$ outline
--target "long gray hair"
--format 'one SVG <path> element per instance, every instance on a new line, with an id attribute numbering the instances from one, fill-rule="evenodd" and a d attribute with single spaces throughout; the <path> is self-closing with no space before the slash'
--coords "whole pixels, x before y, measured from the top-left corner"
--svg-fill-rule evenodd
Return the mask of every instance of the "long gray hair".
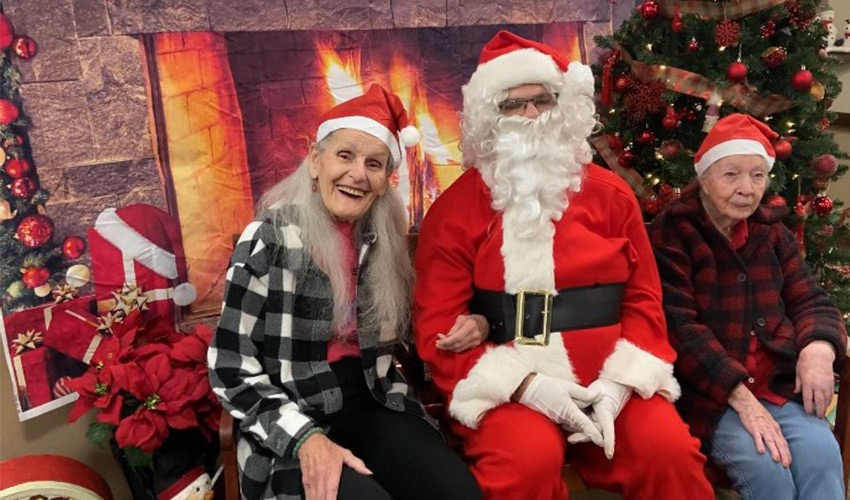
<path id="1" fill-rule="evenodd" d="M 355 222 L 355 233 L 358 244 L 368 241 L 373 233 L 374 241 L 370 250 L 369 264 L 363 279 L 366 293 L 361 295 L 367 302 L 358 304 L 362 314 L 358 317 L 358 330 L 362 333 L 378 332 L 380 341 L 389 341 L 406 336 L 408 329 L 413 271 L 406 242 L 407 224 L 406 211 L 393 185 L 388 185 L 384 194 L 376 198 L 366 214 Z M 310 159 L 309 154 L 296 171 L 265 193 L 258 202 L 258 212 L 270 210 L 275 227 L 282 227 L 285 223 L 283 207 L 287 205 L 299 206 L 301 241 L 304 249 L 312 258 L 318 268 L 328 276 L 333 292 L 333 325 L 338 328 L 346 323 L 352 310 L 349 299 L 348 272 L 344 265 L 343 242 L 319 193 L 312 191 L 312 180 L 308 170 Z M 333 133 L 314 146 L 320 153 L 324 151 Z M 389 164 L 388 175 L 393 167 Z"/>

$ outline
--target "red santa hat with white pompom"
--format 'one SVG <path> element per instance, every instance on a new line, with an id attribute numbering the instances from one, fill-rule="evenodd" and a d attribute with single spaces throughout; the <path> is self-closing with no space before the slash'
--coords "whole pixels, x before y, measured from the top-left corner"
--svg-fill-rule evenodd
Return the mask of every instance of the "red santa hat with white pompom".
<path id="1" fill-rule="evenodd" d="M 197 293 L 194 286 L 188 283 L 188 271 L 179 223 L 172 216 L 156 207 L 144 204 L 134 204 L 119 209 L 109 208 L 100 213 L 93 228 L 88 230 L 94 282 L 100 310 L 104 309 L 102 302 L 128 286 L 140 289 L 146 298 L 145 309 L 152 312 L 143 314 L 174 316 L 174 306 L 187 306 L 195 300 Z"/>
<path id="2" fill-rule="evenodd" d="M 407 112 L 399 97 L 381 86 L 373 84 L 365 94 L 341 103 L 329 110 L 321 117 L 316 137 L 317 143 L 333 132 L 342 129 L 355 129 L 370 134 L 383 142 L 389 150 L 393 160 L 392 168 L 397 167 L 403 159 L 402 145 L 410 148 L 420 141 L 420 135 L 417 129 L 409 123 Z"/>
<path id="3" fill-rule="evenodd" d="M 779 139 L 779 135 L 766 124 L 748 115 L 736 113 L 722 118 L 717 122 L 704 139 L 694 158 L 694 165 L 697 175 L 701 176 L 714 162 L 726 157 L 736 155 L 754 155 L 761 156 L 765 161 L 769 172 L 775 163 L 776 154 L 772 144 Z"/>

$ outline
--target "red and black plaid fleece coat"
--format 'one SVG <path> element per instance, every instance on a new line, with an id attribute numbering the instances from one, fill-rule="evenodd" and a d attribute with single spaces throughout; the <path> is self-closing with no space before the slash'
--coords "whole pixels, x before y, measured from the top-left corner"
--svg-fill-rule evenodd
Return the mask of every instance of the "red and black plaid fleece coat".
<path id="1" fill-rule="evenodd" d="M 711 223 L 701 204 L 698 184 L 692 184 L 653 221 L 650 233 L 663 286 L 663 300 L 671 344 L 678 353 L 675 370 L 682 387 L 682 397 L 677 403 L 677 408 L 695 436 L 702 440 L 703 451 L 708 451 L 715 427 L 725 409 L 732 390 L 750 376 L 745 367 L 750 336 L 754 334 L 769 355 L 774 374 L 769 381 L 771 389 L 780 395 L 794 399 L 795 372 L 798 353 L 813 340 L 829 341 L 836 349 L 836 366 L 843 361 L 847 343 L 847 336 L 840 312 L 813 277 L 797 247 L 794 234 L 780 221 L 788 209 L 762 206 L 749 218 L 749 237 L 744 248 L 736 253 L 728 240 Z"/>

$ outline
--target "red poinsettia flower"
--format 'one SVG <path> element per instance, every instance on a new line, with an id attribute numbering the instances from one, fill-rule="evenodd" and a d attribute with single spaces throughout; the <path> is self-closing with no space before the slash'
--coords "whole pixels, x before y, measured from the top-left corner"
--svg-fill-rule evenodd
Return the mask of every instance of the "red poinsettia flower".
<path id="1" fill-rule="evenodd" d="M 67 383 L 68 387 L 77 392 L 79 397 L 69 415 L 69 421 L 73 422 L 93 408 L 101 408 L 103 419 L 99 416 L 98 420 L 105 422 L 117 424 L 123 402 L 123 398 L 114 387 L 114 381 L 111 371 L 93 367 L 81 376 L 71 380 Z"/>
<path id="2" fill-rule="evenodd" d="M 123 448 L 130 447 L 136 447 L 146 453 L 151 453 L 160 447 L 168 435 L 168 426 L 163 417 L 156 412 L 147 410 L 143 405 L 135 412 L 121 421 L 115 433 L 115 438 L 119 447 Z"/>
<path id="3" fill-rule="evenodd" d="M 205 325 L 197 325 L 193 332 L 186 335 L 174 343 L 170 355 L 175 362 L 191 364 L 205 368 L 207 351 L 212 338 L 213 330 Z"/>
<path id="4" fill-rule="evenodd" d="M 210 387 L 206 364 L 206 352 L 213 333 L 212 329 L 199 325 L 190 333 L 179 332 L 168 321 L 154 320 L 141 325 L 138 312 L 133 311 L 111 327 L 112 335 L 106 335 L 92 360 L 90 370 L 69 384 L 81 395 L 70 416 L 72 422 L 91 409 L 100 409 L 96 420 L 116 425 L 115 438 L 121 449 L 132 445 L 149 454 L 160 447 L 169 434 L 169 429 L 188 429 L 197 428 L 210 440 L 217 431 L 221 413 L 221 408 Z"/>

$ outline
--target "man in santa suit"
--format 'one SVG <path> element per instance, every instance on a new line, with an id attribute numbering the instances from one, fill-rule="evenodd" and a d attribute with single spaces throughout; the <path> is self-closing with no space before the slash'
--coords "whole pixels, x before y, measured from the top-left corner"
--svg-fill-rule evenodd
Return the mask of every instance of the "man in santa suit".
<path id="1" fill-rule="evenodd" d="M 501 31 L 484 47 L 477 69 L 463 89 L 462 148 L 467 171 L 433 203 L 421 227 L 416 259 L 415 332 L 417 349 L 447 401 L 453 430 L 463 441 L 463 451 L 487 499 L 568 499 L 561 473 L 567 448 L 587 484 L 623 493 L 626 499 L 704 500 L 715 498 L 703 472 L 705 460 L 671 402 L 681 393 L 671 367 L 675 354 L 668 342 L 658 274 L 635 195 L 618 176 L 591 163 L 591 151 L 586 139 L 595 127 L 592 74 L 587 66 L 566 60 L 548 46 Z M 482 341 L 474 336 L 475 314 L 487 317 L 491 333 Z"/>

